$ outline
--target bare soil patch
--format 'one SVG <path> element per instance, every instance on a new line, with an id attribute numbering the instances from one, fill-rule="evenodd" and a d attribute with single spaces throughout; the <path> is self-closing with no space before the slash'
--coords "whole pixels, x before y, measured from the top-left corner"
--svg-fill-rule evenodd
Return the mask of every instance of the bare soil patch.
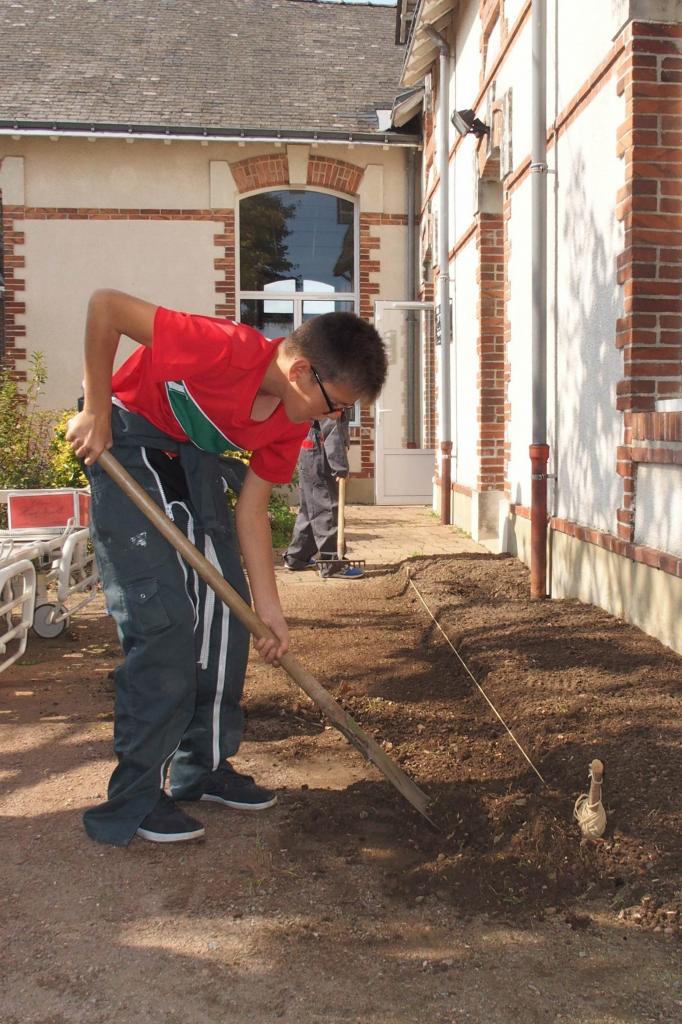
<path id="1" fill-rule="evenodd" d="M 92 844 L 81 830 L 81 810 L 102 796 L 111 767 L 112 668 L 119 656 L 114 631 L 101 606 L 77 620 L 68 635 L 51 642 L 33 638 L 23 662 L 0 677 L 2 860 L 2 1024 L 129 1021 L 370 1024 L 567 1021 L 576 1024 L 678 1021 L 682 1015 L 680 956 L 682 773 L 679 657 L 632 627 L 578 602 L 530 602 L 526 570 L 511 558 L 469 554 L 408 560 L 414 583 L 472 672 L 545 780 L 536 776 L 425 612 L 403 567 L 376 572 L 363 581 L 281 580 L 297 655 L 431 797 L 436 832 L 323 720 L 314 705 L 279 672 L 253 661 L 249 670 L 245 741 L 236 764 L 282 792 L 272 813 L 247 814 L 201 804 L 207 841 L 165 849 L 137 840 L 125 851 Z M 605 761 L 606 835 L 599 842 L 583 842 L 572 814 L 574 801 L 587 787 L 587 767 L 594 756 Z"/>

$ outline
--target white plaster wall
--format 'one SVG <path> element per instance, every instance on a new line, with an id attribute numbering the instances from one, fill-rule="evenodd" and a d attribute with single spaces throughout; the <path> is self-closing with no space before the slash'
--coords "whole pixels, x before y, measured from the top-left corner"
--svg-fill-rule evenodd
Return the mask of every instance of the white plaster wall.
<path id="1" fill-rule="evenodd" d="M 562 111 L 607 56 L 613 44 L 614 37 L 623 25 L 625 5 L 622 0 L 573 0 L 548 0 L 547 6 L 548 24 L 548 96 L 548 120 L 552 120 L 556 103 L 556 112 Z"/>
<path id="2" fill-rule="evenodd" d="M 511 197 L 511 218 L 508 228 L 511 250 L 508 270 L 510 293 L 508 309 L 511 333 L 508 349 L 508 360 L 511 365 L 511 374 L 508 393 L 511 406 L 511 421 L 509 425 L 510 458 L 507 475 L 511 485 L 511 502 L 519 504 L 530 505 L 530 476 L 529 445 L 532 437 L 531 318 L 532 309 L 531 274 L 531 182 L 527 177 Z"/>
<path id="3" fill-rule="evenodd" d="M 496 75 L 496 96 L 499 100 L 510 87 L 512 91 L 512 144 L 513 164 L 515 168 L 521 165 L 525 159 L 530 158 L 532 127 L 531 113 L 532 107 L 532 78 L 531 23 L 529 17 L 525 23 L 505 57 Z"/>
<path id="4" fill-rule="evenodd" d="M 503 12 L 508 24 L 509 29 L 512 29 L 517 20 L 518 17 L 528 0 L 504 0 L 504 8 Z"/>
<path id="5" fill-rule="evenodd" d="M 481 40 L 481 25 L 477 3 L 460 4 L 461 15 L 456 27 L 456 36 L 453 55 L 455 63 L 454 76 L 454 92 L 450 98 L 457 109 L 471 108 L 479 91 L 479 75 L 481 56 L 480 50 Z"/>
<path id="6" fill-rule="evenodd" d="M 462 20 L 457 26 L 456 37 L 453 48 L 454 62 L 454 72 L 450 85 L 450 110 L 471 108 L 479 91 L 480 44 L 481 37 L 478 10 L 474 10 L 475 5 L 466 5 L 462 11 Z M 451 125 L 451 143 L 455 144 L 459 140 L 455 155 L 450 164 L 450 246 L 455 244 L 472 224 L 476 208 L 476 185 L 475 160 L 476 142 L 472 136 L 461 139 Z"/>
<path id="7" fill-rule="evenodd" d="M 558 167 L 556 238 L 558 248 L 556 289 L 551 287 L 553 275 L 552 258 L 554 229 L 549 236 L 550 274 L 548 342 L 551 358 L 550 373 L 554 378 L 554 402 L 550 403 L 549 441 L 555 454 L 553 462 L 557 475 L 557 515 L 603 530 L 616 531 L 616 510 L 622 498 L 622 482 L 615 472 L 616 448 L 621 442 L 622 416 L 616 409 L 616 385 L 623 372 L 621 352 L 615 348 L 615 321 L 622 313 L 622 290 L 616 281 L 616 258 L 623 246 L 623 230 L 615 215 L 616 193 L 624 178 L 623 162 L 616 157 L 616 128 L 625 115 L 613 78 L 562 135 L 550 162 Z M 554 221 L 554 178 L 549 179 L 549 206 Z M 554 312 L 557 330 L 555 339 Z"/>
<path id="8" fill-rule="evenodd" d="M 407 228 L 398 225 L 394 226 L 383 225 L 379 227 L 373 225 L 373 230 L 380 240 L 380 254 L 381 268 L 380 283 L 381 291 L 377 298 L 398 301 L 408 299 L 406 282 L 407 240 Z"/>
<path id="9" fill-rule="evenodd" d="M 103 287 L 118 288 L 157 303 L 213 316 L 215 301 L 213 260 L 217 251 L 212 242 L 217 225 L 209 222 L 114 221 L 25 221 L 26 291 L 26 321 L 29 352 L 40 350 L 46 355 L 48 378 L 41 404 L 47 408 L 60 408 L 73 405 L 81 390 L 82 368 L 82 345 L 87 302 L 93 290 Z M 132 351 L 133 344 L 123 339 L 118 363 Z"/>
<path id="10" fill-rule="evenodd" d="M 476 281 L 477 252 L 474 238 L 460 252 L 452 265 L 455 281 L 452 287 L 453 303 L 453 322 L 455 345 L 451 353 L 451 369 L 453 406 L 451 416 L 454 429 L 454 442 L 453 451 L 457 456 L 453 470 L 453 480 L 475 488 L 478 469 L 478 457 L 476 452 L 478 391 L 477 379 L 478 367 L 477 342 L 479 327 L 477 314 L 478 288 Z"/>
<path id="11" fill-rule="evenodd" d="M 405 214 L 407 210 L 407 150 L 403 148 L 395 148 L 387 152 L 376 148 L 366 151 L 362 159 L 362 164 L 370 163 L 383 165 L 383 212 L 390 214 Z M 358 149 L 347 152 L 336 153 L 335 158 L 346 160 L 350 162 L 359 162 Z"/>
<path id="12" fill-rule="evenodd" d="M 454 160 L 451 164 L 451 224 L 450 247 L 456 244 L 470 227 L 474 219 L 477 182 L 474 153 L 475 147 L 472 139 L 465 139 L 463 143 L 459 146 Z"/>
<path id="13" fill-rule="evenodd" d="M 637 469 L 636 496 L 635 542 L 682 557 L 682 516 L 679 511 L 682 504 L 682 467 L 671 465 L 639 465 Z"/>
<path id="14" fill-rule="evenodd" d="M 490 70 L 498 56 L 501 44 L 501 20 L 498 18 L 489 36 L 486 54 L 486 59 L 485 74 L 489 74 Z"/>
<path id="15" fill-rule="evenodd" d="M 196 142 L 180 142 L 167 145 L 160 141 L 138 141 L 128 145 L 125 141 L 100 139 L 91 143 L 79 139 L 63 138 L 54 143 L 44 140 L 21 140 L 26 153 L 25 174 L 25 201 L 27 206 L 179 209 L 184 208 L 206 208 L 209 204 L 209 160 L 224 159 L 216 150 Z"/>

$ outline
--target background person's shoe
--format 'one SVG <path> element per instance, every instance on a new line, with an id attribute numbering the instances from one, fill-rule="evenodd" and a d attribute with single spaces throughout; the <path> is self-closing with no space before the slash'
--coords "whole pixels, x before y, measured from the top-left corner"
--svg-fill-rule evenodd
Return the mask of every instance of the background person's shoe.
<path id="1" fill-rule="evenodd" d="M 204 836 L 205 832 L 203 825 L 180 809 L 175 803 L 165 792 L 161 792 L 157 805 L 143 820 L 137 830 L 136 835 L 150 841 L 160 843 L 169 843 L 193 840 Z"/>
<path id="2" fill-rule="evenodd" d="M 338 579 L 358 579 L 364 577 L 364 570 L 356 566 L 349 565 L 337 572 L 331 574 L 323 578 Z"/>
<path id="3" fill-rule="evenodd" d="M 284 569 L 292 572 L 299 571 L 303 571 L 317 567 L 315 558 L 311 558 L 304 564 L 299 563 L 295 566 L 290 565 L 284 557 L 283 564 Z"/>
<path id="4" fill-rule="evenodd" d="M 256 784 L 252 777 L 237 772 L 228 762 L 224 762 L 218 769 L 207 776 L 203 783 L 200 795 L 193 798 L 203 801 L 217 802 L 232 808 L 248 810 L 264 810 L 274 805 L 277 801 L 277 797 L 274 792 Z"/>

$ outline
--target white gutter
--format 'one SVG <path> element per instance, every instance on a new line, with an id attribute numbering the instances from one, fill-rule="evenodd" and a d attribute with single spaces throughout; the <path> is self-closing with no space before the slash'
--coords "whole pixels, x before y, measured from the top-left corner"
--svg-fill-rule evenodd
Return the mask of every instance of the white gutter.
<path id="1" fill-rule="evenodd" d="M 546 0 L 533 0 L 531 16 L 532 56 L 532 112 L 531 162 L 532 320 L 532 441 L 530 446 L 531 474 L 531 598 L 541 598 L 547 596 L 547 469 L 549 454 L 547 439 L 547 175 L 548 171 L 546 143 L 547 116 L 546 111 L 546 46 L 547 27 Z"/>
<path id="2" fill-rule="evenodd" d="M 438 305 L 440 317 L 439 425 L 441 460 L 441 507 L 440 518 L 442 524 L 451 524 L 451 504 L 450 500 L 452 441 L 450 362 L 451 328 L 449 285 L 449 94 L 450 70 L 450 47 L 446 40 L 431 26 L 427 26 L 424 31 L 437 44 L 439 52 L 439 98 L 437 147 L 439 174 L 439 203 L 438 258 L 439 268 L 438 291 Z"/>
<path id="3" fill-rule="evenodd" d="M 172 142 L 195 141 L 206 143 L 247 143 L 330 145 L 355 145 L 422 149 L 422 141 L 415 136 L 382 136 L 378 138 L 370 136 L 350 133 L 344 137 L 312 133 L 293 136 L 283 134 L 263 135 L 240 133 L 220 135 L 213 134 L 139 131 L 125 130 L 118 131 L 73 129 L 24 128 L 18 125 L 9 127 L 0 127 L 0 135 L 21 138 L 54 138 L 107 139 Z"/>

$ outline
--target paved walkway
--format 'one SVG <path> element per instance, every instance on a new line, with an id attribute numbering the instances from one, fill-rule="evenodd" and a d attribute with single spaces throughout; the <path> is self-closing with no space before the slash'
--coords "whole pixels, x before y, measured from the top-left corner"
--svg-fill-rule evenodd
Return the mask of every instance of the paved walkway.
<path id="1" fill-rule="evenodd" d="M 367 570 L 386 568 L 399 563 L 408 558 L 416 556 L 449 555 L 467 551 L 488 553 L 486 549 L 452 526 L 443 526 L 428 506 L 393 506 L 351 505 L 346 508 L 346 532 L 347 556 L 352 559 L 365 559 Z M 314 582 L 320 578 L 317 573 L 302 572 L 298 573 L 283 573 L 286 578 L 301 584 Z"/>

